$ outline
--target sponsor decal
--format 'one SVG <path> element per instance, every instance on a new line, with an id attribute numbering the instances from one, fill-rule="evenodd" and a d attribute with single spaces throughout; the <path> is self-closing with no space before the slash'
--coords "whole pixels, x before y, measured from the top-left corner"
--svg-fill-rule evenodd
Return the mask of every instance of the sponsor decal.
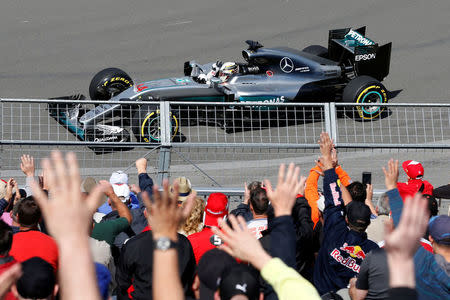
<path id="1" fill-rule="evenodd" d="M 351 30 L 345 35 L 345 39 L 350 39 L 354 40 L 361 45 L 366 45 L 364 46 L 370 45 L 374 45 L 375 43 L 371 40 L 365 37 L 356 31 Z"/>
<path id="2" fill-rule="evenodd" d="M 310 68 L 306 66 L 307 67 L 301 67 L 295 68 L 295 71 L 302 72 L 309 72 L 310 70 Z"/>
<path id="3" fill-rule="evenodd" d="M 359 273 L 360 269 L 360 267 L 357 263 L 355 259 L 349 256 L 350 257 L 345 258 L 342 256 L 339 250 L 335 248 L 330 254 L 333 259 L 334 259 L 342 265 L 357 273 Z"/>
<path id="4" fill-rule="evenodd" d="M 376 58 L 376 54 L 375 53 L 372 53 L 368 54 L 364 54 L 356 55 L 355 57 L 355 61 L 367 60 L 371 60 Z"/>
<path id="5" fill-rule="evenodd" d="M 109 81 L 107 80 L 104 84 L 103 82 L 103 86 L 108 86 L 106 85 L 110 82 L 121 81 L 128 85 L 131 85 L 129 80 L 125 79 L 127 78 L 119 77 L 114 77 Z"/>
<path id="6" fill-rule="evenodd" d="M 285 73 L 291 73 L 294 69 L 294 64 L 292 60 L 288 57 L 283 57 L 280 61 L 280 69 Z"/>
<path id="7" fill-rule="evenodd" d="M 145 86 L 145 84 L 138 84 L 140 85 L 136 85 L 136 90 L 139 92 L 143 90 L 148 89 L 148 86 Z"/>
<path id="8" fill-rule="evenodd" d="M 365 259 L 365 253 L 360 246 L 356 245 L 357 246 L 350 246 L 346 243 L 345 242 L 341 248 L 340 246 L 340 250 L 347 252 L 350 256 L 354 258 Z"/>
<path id="9" fill-rule="evenodd" d="M 175 79 L 176 82 L 180 84 L 186 84 L 190 82 L 190 80 L 186 78 L 179 78 Z"/>
<path id="10" fill-rule="evenodd" d="M 255 102 L 257 103 L 281 103 L 285 102 L 285 96 L 283 96 L 279 97 L 270 99 L 261 100 Z"/>
<path id="11" fill-rule="evenodd" d="M 223 242 L 219 236 L 215 234 L 210 237 L 210 243 L 215 246 L 219 246 L 223 244 Z"/>
<path id="12" fill-rule="evenodd" d="M 273 71 L 269 70 L 267 72 L 266 70 L 266 75 L 269 77 L 273 77 L 274 73 L 273 75 Z"/>
<path id="13" fill-rule="evenodd" d="M 116 136 L 110 136 L 112 137 L 96 138 L 95 137 L 94 142 L 102 142 L 113 141 L 119 138 Z"/>

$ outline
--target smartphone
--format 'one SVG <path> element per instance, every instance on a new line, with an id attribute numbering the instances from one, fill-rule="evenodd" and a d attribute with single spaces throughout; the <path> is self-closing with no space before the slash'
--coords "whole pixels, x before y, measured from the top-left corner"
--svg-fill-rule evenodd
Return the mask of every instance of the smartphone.
<path id="1" fill-rule="evenodd" d="M 362 182 L 364 185 L 369 184 L 371 184 L 371 172 L 363 172 L 362 175 Z"/>

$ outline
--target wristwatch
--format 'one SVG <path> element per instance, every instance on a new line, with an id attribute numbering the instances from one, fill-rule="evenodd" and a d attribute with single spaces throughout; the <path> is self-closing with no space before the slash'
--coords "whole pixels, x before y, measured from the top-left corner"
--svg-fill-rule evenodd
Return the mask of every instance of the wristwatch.
<path id="1" fill-rule="evenodd" d="M 164 251 L 166 251 L 172 248 L 176 248 L 177 243 L 173 241 L 167 237 L 161 237 L 153 241 L 154 245 L 154 249 Z"/>

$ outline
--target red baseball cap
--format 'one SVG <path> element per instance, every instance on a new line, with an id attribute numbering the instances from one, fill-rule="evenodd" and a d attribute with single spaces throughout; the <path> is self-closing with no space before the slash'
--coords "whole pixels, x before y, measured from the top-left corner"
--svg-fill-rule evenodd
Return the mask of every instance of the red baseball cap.
<path id="1" fill-rule="evenodd" d="M 424 174 L 424 169 L 421 163 L 418 162 L 413 160 L 408 160 L 404 162 L 403 161 L 402 166 L 403 168 L 408 177 L 415 179 L 420 176 L 423 176 Z"/>
<path id="2" fill-rule="evenodd" d="M 222 193 L 212 193 L 208 198 L 207 203 L 205 209 L 205 213 L 204 226 L 218 226 L 218 219 L 222 218 L 228 214 L 228 199 L 226 195 Z"/>

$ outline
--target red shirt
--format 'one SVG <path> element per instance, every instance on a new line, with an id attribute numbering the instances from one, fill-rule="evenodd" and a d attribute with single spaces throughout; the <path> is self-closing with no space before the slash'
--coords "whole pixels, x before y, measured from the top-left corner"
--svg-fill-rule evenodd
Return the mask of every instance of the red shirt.
<path id="1" fill-rule="evenodd" d="M 13 235 L 13 240 L 11 249 L 9 254 L 14 257 L 17 261 L 22 262 L 30 258 L 35 257 L 39 257 L 51 264 L 53 268 L 57 271 L 58 267 L 58 250 L 56 242 L 51 237 L 36 230 L 31 230 L 27 231 L 21 231 Z"/>
<path id="2" fill-rule="evenodd" d="M 411 179 L 406 182 L 407 183 L 398 182 L 397 184 L 400 195 L 404 201 L 405 200 L 407 196 L 412 197 L 418 192 L 422 185 L 423 183 L 424 187 L 422 194 L 428 194 L 432 195 L 433 191 L 433 187 L 428 181 L 419 179 Z"/>
<path id="3" fill-rule="evenodd" d="M 214 235 L 210 227 L 205 227 L 203 230 L 197 233 L 192 234 L 187 237 L 189 240 L 192 246 L 196 261 L 197 265 L 203 254 L 212 249 L 216 248 L 210 241 L 211 236 Z"/>

